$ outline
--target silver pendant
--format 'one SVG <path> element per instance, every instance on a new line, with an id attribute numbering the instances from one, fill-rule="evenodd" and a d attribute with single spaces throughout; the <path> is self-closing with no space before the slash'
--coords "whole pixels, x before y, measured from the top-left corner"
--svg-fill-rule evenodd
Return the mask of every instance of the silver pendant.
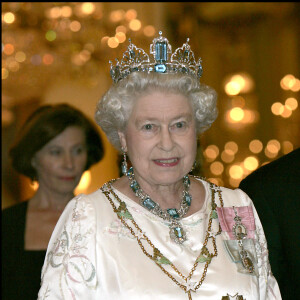
<path id="1" fill-rule="evenodd" d="M 178 244 L 182 244 L 185 240 L 186 242 L 186 234 L 182 226 L 179 222 L 172 222 L 169 226 L 170 230 L 169 234 L 170 234 L 171 239 L 177 243 Z"/>
<path id="2" fill-rule="evenodd" d="M 246 250 L 244 249 L 243 244 L 243 239 L 247 238 L 247 229 L 245 225 L 241 223 L 241 217 L 238 216 L 235 207 L 233 206 L 234 211 L 235 215 L 234 219 L 235 223 L 233 227 L 233 234 L 237 240 L 238 244 L 240 248 L 239 252 L 241 259 L 242 264 L 245 269 L 248 270 L 249 274 L 254 272 L 254 265 Z"/>
<path id="3" fill-rule="evenodd" d="M 247 237 L 247 228 L 241 223 L 236 223 L 233 227 L 233 234 L 237 240 L 239 240 L 243 239 Z"/>

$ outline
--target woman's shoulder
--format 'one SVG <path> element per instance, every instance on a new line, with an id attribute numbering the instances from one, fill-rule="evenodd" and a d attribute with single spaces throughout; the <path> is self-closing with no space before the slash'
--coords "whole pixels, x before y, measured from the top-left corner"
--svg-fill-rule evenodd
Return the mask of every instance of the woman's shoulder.
<path id="1" fill-rule="evenodd" d="M 219 190 L 220 192 L 219 197 L 221 197 L 223 201 L 225 207 L 230 206 L 242 206 L 251 205 L 252 201 L 245 192 L 238 188 L 234 189 L 222 186 L 219 186 L 202 177 L 195 177 L 196 180 L 201 181 L 204 186 L 205 186 L 207 190 L 213 190 L 218 193 Z"/>
<path id="2" fill-rule="evenodd" d="M 90 193 L 81 193 L 77 195 L 72 199 L 69 202 L 64 211 L 64 213 L 69 214 L 71 213 L 76 215 L 89 214 L 87 215 L 102 213 L 100 212 L 105 209 L 103 208 L 108 205 L 107 201 L 105 200 L 106 198 L 104 193 L 106 184 L 102 186 L 102 187 Z"/>
<path id="3" fill-rule="evenodd" d="M 3 221 L 7 219 L 13 219 L 20 220 L 20 218 L 25 218 L 26 213 L 28 206 L 28 201 L 22 201 L 22 202 L 6 208 L 2 210 L 2 219 Z"/>
<path id="4" fill-rule="evenodd" d="M 233 189 L 225 187 L 220 187 L 221 192 L 223 197 L 226 202 L 226 205 L 224 204 L 226 206 L 233 206 L 231 205 L 239 206 L 248 205 L 252 204 L 252 202 L 248 195 L 240 189 L 238 188 Z"/>
<path id="5" fill-rule="evenodd" d="M 102 187 L 90 193 L 81 193 L 75 196 L 70 202 L 74 203 L 73 204 L 77 203 L 84 204 L 91 204 L 95 202 L 99 202 L 99 199 L 103 198 L 104 194 L 103 193 L 103 187 Z"/>

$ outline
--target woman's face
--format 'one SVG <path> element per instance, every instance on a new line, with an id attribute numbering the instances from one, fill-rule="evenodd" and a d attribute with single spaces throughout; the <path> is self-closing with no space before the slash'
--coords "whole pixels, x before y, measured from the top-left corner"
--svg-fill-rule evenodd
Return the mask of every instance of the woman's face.
<path id="1" fill-rule="evenodd" d="M 36 170 L 40 189 L 44 189 L 46 191 L 62 194 L 74 193 L 73 191 L 79 182 L 87 162 L 87 151 L 85 133 L 80 127 L 74 126 L 68 127 L 61 133 L 51 140 L 41 149 L 36 153 L 32 161 L 32 165 Z"/>
<path id="2" fill-rule="evenodd" d="M 141 97 L 137 100 L 128 122 L 127 127 L 124 133 L 119 132 L 121 144 L 127 153 L 134 168 L 136 178 L 141 186 L 150 185 L 171 185 L 176 183 L 184 177 L 191 169 L 195 160 L 197 144 L 194 114 L 188 100 L 185 96 L 179 94 L 156 92 Z"/>

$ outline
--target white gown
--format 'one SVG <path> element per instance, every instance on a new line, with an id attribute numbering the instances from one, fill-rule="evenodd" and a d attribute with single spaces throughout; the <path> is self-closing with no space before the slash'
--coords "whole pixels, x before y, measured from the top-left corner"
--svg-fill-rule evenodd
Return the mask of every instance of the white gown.
<path id="1" fill-rule="evenodd" d="M 170 239 L 168 222 L 156 216 L 114 188 L 112 189 L 126 205 L 137 226 L 143 231 L 139 235 L 129 216 L 122 218 L 130 225 L 131 230 L 124 226 L 113 209 L 112 203 L 118 209 L 119 201 L 110 193 L 111 203 L 101 189 L 89 195 L 81 194 L 70 201 L 60 218 L 50 240 L 42 272 L 42 279 L 38 299 L 107 300 L 163 300 L 204 299 L 208 300 L 235 299 L 260 300 L 265 299 L 281 299 L 278 285 L 270 270 L 266 240 L 260 221 L 249 197 L 241 189 L 232 190 L 220 186 L 224 206 L 233 211 L 233 207 L 252 207 L 253 215 L 252 228 L 248 227 L 248 235 L 244 245 L 255 266 L 255 272 L 251 274 L 243 267 L 238 255 L 238 247 L 230 228 L 226 231 L 223 223 L 221 234 L 216 235 L 217 256 L 213 257 L 209 265 L 203 282 L 196 292 L 192 291 L 203 276 L 205 262 L 199 262 L 188 283 L 168 264 L 161 264 L 175 280 L 172 280 L 146 253 L 153 255 L 153 248 L 145 241 L 146 235 L 156 249 L 185 276 L 188 276 L 201 250 L 206 235 L 211 208 L 212 191 L 208 182 L 201 179 L 206 191 L 205 201 L 201 210 L 181 220 L 188 239 L 181 246 Z M 218 209 L 219 218 L 213 220 L 214 233 L 218 231 L 221 214 Z M 210 237 L 207 247 L 211 254 L 215 250 Z M 191 288 L 190 297 L 178 284 Z M 220 204 L 218 193 L 213 193 L 218 208 Z M 228 213 L 224 219 L 228 218 Z"/>

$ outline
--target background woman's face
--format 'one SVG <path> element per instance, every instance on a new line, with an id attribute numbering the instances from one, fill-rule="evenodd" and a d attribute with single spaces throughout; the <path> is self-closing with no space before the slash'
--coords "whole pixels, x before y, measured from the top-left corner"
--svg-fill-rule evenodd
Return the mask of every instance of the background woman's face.
<path id="1" fill-rule="evenodd" d="M 157 92 L 140 97 L 136 102 L 128 123 L 125 133 L 119 132 L 122 147 L 125 148 L 135 170 L 135 175 L 140 184 L 150 184 L 169 185 L 177 182 L 190 171 L 194 162 L 197 147 L 195 123 L 194 116 L 191 105 L 185 96 L 177 94 Z"/>
<path id="2" fill-rule="evenodd" d="M 74 126 L 68 127 L 61 133 L 51 140 L 41 149 L 36 153 L 32 161 L 33 166 L 37 172 L 39 187 L 55 193 L 64 194 L 72 193 L 79 182 L 87 162 L 87 150 L 85 133 L 80 127 Z"/>

